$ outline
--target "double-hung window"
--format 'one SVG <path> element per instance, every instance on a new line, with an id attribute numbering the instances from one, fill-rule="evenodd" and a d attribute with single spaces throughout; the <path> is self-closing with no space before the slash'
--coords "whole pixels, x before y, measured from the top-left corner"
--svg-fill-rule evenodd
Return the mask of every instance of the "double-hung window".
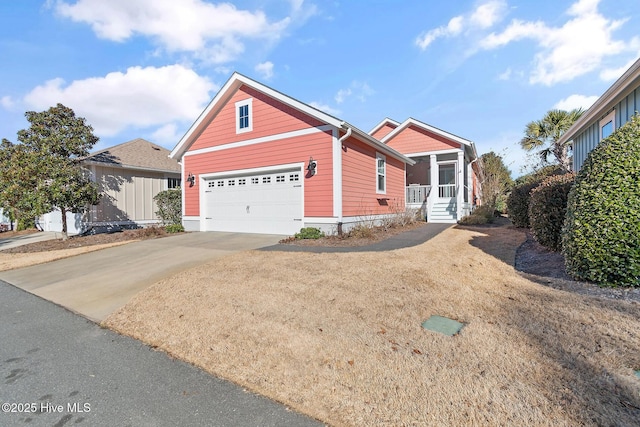
<path id="1" fill-rule="evenodd" d="M 376 192 L 380 194 L 386 194 L 386 158 L 383 154 L 376 153 Z"/>
<path id="2" fill-rule="evenodd" d="M 252 98 L 240 101 L 235 103 L 236 111 L 236 132 L 239 133 L 248 132 L 252 130 Z"/>

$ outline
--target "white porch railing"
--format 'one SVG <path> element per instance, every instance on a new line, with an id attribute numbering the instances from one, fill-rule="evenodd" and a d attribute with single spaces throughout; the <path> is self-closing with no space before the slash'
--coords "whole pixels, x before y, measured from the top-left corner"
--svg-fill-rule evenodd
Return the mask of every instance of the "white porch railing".
<path id="1" fill-rule="evenodd" d="M 439 198 L 455 198 L 456 196 L 456 185 L 454 184 L 446 184 L 444 185 L 439 185 Z"/>
<path id="2" fill-rule="evenodd" d="M 422 205 L 426 201 L 431 189 L 431 185 L 410 185 L 406 187 L 406 205 Z"/>

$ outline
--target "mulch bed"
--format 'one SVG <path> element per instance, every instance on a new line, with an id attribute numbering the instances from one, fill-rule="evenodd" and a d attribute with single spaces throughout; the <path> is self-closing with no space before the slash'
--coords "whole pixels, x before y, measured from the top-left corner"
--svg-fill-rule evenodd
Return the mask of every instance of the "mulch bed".
<path id="1" fill-rule="evenodd" d="M 515 260 L 515 268 L 527 278 L 537 283 L 557 289 L 584 295 L 640 302 L 640 288 L 622 288 L 600 287 L 593 283 L 573 280 L 566 271 L 563 254 L 549 250 L 537 243 L 529 231 L 526 231 L 527 239 L 517 250 Z"/>
<path id="2" fill-rule="evenodd" d="M 164 229 L 159 227 L 153 227 L 134 230 L 127 230 L 120 232 L 99 234 L 83 236 L 70 236 L 67 240 L 57 239 L 31 243 L 13 248 L 2 250 L 2 253 L 30 253 L 51 251 L 113 243 L 135 240 L 140 240 L 154 238 L 163 237 L 168 235 Z"/>

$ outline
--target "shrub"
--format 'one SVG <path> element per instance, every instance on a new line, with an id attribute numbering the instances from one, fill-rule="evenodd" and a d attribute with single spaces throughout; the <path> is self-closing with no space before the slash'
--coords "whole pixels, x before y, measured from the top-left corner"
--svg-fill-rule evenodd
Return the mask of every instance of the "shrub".
<path id="1" fill-rule="evenodd" d="M 539 180 L 533 182 L 529 182 L 518 185 L 513 188 L 507 199 L 507 206 L 508 216 L 516 227 L 529 227 L 529 210 L 530 192 L 539 184 Z"/>
<path id="2" fill-rule="evenodd" d="M 476 208 L 471 214 L 466 216 L 461 219 L 458 223 L 462 225 L 480 225 L 494 222 L 495 212 L 490 206 L 486 205 L 481 205 Z"/>
<path id="3" fill-rule="evenodd" d="M 183 232 L 185 231 L 183 225 L 181 224 L 170 224 L 166 226 L 165 225 L 165 230 L 169 233 L 176 233 Z"/>
<path id="4" fill-rule="evenodd" d="M 359 223 L 349 230 L 348 237 L 357 238 L 370 238 L 374 236 L 374 226 L 364 223 Z"/>
<path id="5" fill-rule="evenodd" d="M 159 192 L 154 198 L 156 202 L 158 209 L 156 213 L 163 223 L 164 224 L 180 224 L 182 217 L 182 198 L 181 200 L 182 193 L 180 188 L 175 189 L 171 189 Z"/>
<path id="6" fill-rule="evenodd" d="M 568 195 L 576 176 L 572 174 L 559 175 L 551 176 L 545 179 L 542 183 L 532 190 L 530 194 L 529 211 L 529 220 L 533 237 L 542 245 L 554 251 L 560 251 L 562 244 L 561 234 L 566 212 Z"/>
<path id="7" fill-rule="evenodd" d="M 576 178 L 576 182 L 569 195 L 562 240 L 567 271 L 576 278 L 609 285 L 640 286 L 640 118 L 636 115 L 626 124 L 600 143 L 588 156 Z"/>
<path id="8" fill-rule="evenodd" d="M 318 239 L 324 236 L 324 234 L 320 229 L 312 227 L 304 227 L 306 228 L 301 228 L 300 232 L 295 234 L 294 237 L 297 239 Z"/>

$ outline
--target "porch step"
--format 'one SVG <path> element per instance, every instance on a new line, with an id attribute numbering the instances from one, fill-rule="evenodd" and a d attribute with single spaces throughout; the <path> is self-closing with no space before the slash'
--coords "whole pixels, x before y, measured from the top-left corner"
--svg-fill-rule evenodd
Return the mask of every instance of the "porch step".
<path id="1" fill-rule="evenodd" d="M 432 208 L 431 213 L 427 221 L 436 223 L 440 222 L 445 223 L 455 223 L 457 220 L 457 208 L 456 204 L 446 203 L 435 203 Z"/>

